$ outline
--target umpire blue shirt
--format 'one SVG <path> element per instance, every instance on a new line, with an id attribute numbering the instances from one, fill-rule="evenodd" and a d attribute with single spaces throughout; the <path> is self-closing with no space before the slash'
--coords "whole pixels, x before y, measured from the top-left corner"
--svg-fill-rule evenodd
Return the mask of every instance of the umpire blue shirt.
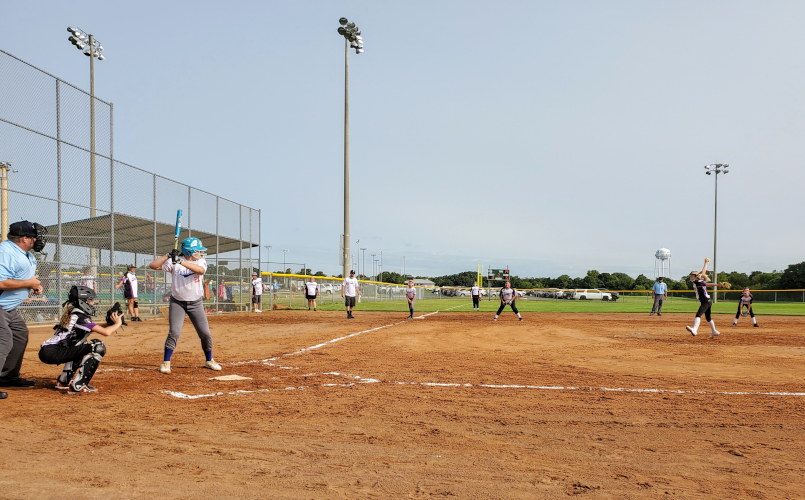
<path id="1" fill-rule="evenodd" d="M 4 281 L 9 279 L 20 280 L 27 280 L 33 277 L 35 273 L 37 262 L 34 256 L 29 252 L 25 252 L 15 243 L 9 240 L 0 243 L 0 281 Z M 14 290 L 3 290 L 0 296 L 0 307 L 7 311 L 11 311 L 15 309 L 25 300 L 29 297 L 29 289 L 25 288 Z"/>
<path id="2" fill-rule="evenodd" d="M 653 290 L 656 295 L 664 295 L 667 291 L 667 285 L 663 282 L 656 282 L 653 287 Z"/>

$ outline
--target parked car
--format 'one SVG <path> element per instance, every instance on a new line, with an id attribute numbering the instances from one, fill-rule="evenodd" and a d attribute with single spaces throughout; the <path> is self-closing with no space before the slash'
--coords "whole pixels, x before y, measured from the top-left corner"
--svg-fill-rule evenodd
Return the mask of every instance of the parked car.
<path id="1" fill-rule="evenodd" d="M 619 296 L 618 292 L 613 292 L 609 291 L 606 289 L 599 289 L 600 291 L 611 294 L 610 295 L 610 299 L 609 300 L 613 301 L 617 301 L 619 297 Z M 601 299 L 604 300 L 608 300 L 606 299 Z"/>
<path id="2" fill-rule="evenodd" d="M 608 301 L 611 300 L 611 294 L 597 289 L 577 289 L 567 292 L 569 295 L 567 298 L 575 300 L 604 300 Z"/>
<path id="3" fill-rule="evenodd" d="M 325 294 L 333 294 L 334 292 L 333 285 L 331 284 L 319 284 L 320 292 L 322 295 Z"/>

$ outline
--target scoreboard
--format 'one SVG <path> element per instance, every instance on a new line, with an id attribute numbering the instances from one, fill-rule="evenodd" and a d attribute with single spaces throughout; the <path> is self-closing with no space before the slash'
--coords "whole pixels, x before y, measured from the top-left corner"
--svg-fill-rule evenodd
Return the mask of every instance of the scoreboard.
<path id="1" fill-rule="evenodd" d="M 491 267 L 488 271 L 488 280 L 509 280 L 509 269 L 491 269 Z"/>

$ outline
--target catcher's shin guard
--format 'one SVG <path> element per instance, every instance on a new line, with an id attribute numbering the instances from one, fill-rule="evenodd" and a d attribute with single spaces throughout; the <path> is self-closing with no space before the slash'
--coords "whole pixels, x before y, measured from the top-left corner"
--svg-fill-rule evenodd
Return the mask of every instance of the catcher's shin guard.
<path id="1" fill-rule="evenodd" d="M 80 365 L 70 382 L 69 388 L 74 392 L 81 392 L 89 384 L 106 352 L 103 342 L 95 339 L 89 342 L 93 345 L 93 351 L 83 357 Z"/>

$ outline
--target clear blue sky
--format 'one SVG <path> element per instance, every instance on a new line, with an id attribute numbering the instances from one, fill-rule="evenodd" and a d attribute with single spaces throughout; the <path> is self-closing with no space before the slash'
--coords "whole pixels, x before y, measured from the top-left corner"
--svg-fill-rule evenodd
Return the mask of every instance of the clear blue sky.
<path id="1" fill-rule="evenodd" d="M 335 32 L 341 15 L 355 21 L 363 31 L 366 53 L 350 57 L 352 238 L 373 253 L 383 250 L 385 269 L 397 270 L 404 254 L 409 274 L 436 275 L 475 269 L 476 265 L 509 266 L 518 276 L 583 275 L 589 269 L 652 274 L 654 250 L 665 245 L 673 251 L 673 275 L 685 274 L 713 252 L 713 181 L 701 167 L 709 162 L 731 163 L 731 173 L 720 179 L 719 270 L 775 270 L 805 259 L 805 233 L 802 229 L 805 50 L 800 24 L 805 15 L 805 3 L 796 1 L 578 2 L 374 2 L 152 1 L 79 3 L 0 0 L 1 48 L 82 88 L 89 88 L 88 60 L 68 43 L 67 25 L 77 25 L 102 41 L 107 59 L 96 66 L 96 94 L 115 105 L 115 158 L 263 210 L 263 243 L 273 245 L 271 260 L 281 260 L 279 249 L 288 248 L 288 259 L 325 272 L 338 273 L 338 238 L 342 231 L 343 133 L 343 39 Z"/>

